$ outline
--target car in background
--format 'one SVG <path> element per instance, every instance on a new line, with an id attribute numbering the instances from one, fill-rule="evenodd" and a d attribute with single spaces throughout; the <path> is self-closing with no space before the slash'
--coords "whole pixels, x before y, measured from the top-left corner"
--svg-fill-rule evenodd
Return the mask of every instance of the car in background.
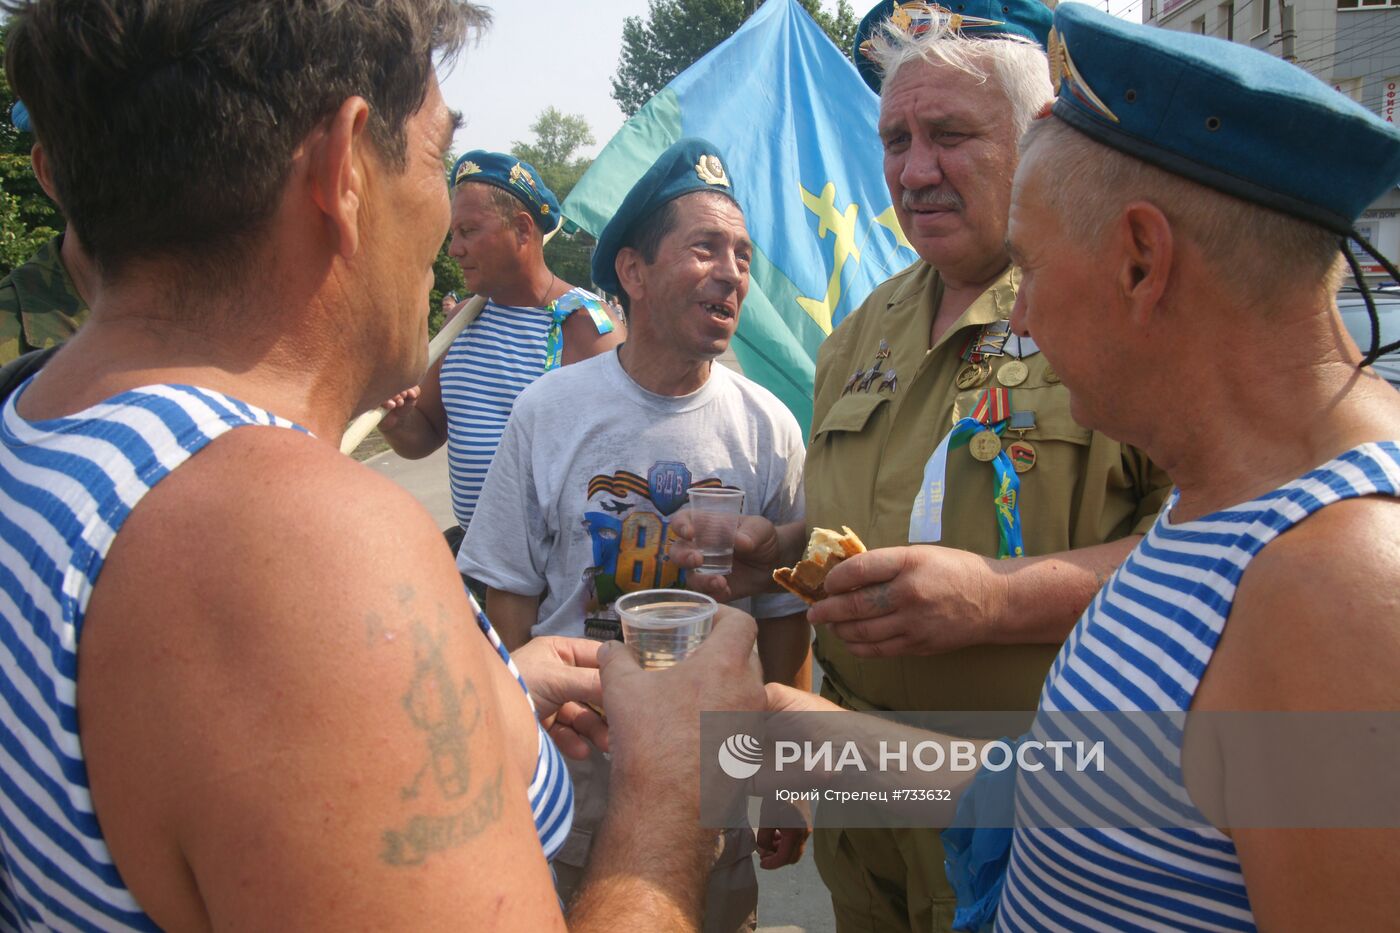
<path id="1" fill-rule="evenodd" d="M 1337 304 L 1346 328 L 1364 355 L 1369 350 L 1371 337 L 1371 323 L 1361 291 L 1352 286 L 1346 286 L 1337 295 Z M 1382 287 L 1371 290 L 1376 306 L 1381 331 L 1380 344 L 1384 345 L 1400 339 L 1400 290 L 1393 287 Z M 1396 349 L 1378 359 L 1372 368 L 1395 388 L 1400 389 L 1400 349 Z"/>

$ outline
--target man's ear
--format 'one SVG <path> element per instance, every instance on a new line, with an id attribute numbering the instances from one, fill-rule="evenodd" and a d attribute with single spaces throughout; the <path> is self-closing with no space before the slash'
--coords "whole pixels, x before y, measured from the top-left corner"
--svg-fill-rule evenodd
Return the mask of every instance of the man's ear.
<path id="1" fill-rule="evenodd" d="M 515 212 L 512 217 L 511 226 L 516 236 L 518 247 L 523 248 L 534 238 L 535 224 L 533 218 L 524 210 Z"/>
<path id="2" fill-rule="evenodd" d="M 1176 246 L 1170 221 L 1156 205 L 1145 201 L 1135 201 L 1125 207 L 1118 223 L 1119 266 L 1117 282 L 1120 293 L 1129 307 L 1130 313 L 1138 322 L 1145 322 L 1157 308 L 1167 290 L 1171 276 Z"/>
<path id="3" fill-rule="evenodd" d="M 51 167 L 47 161 L 46 154 L 41 143 L 36 143 L 31 150 L 31 163 L 36 177 L 43 191 L 56 204 L 61 205 L 55 194 L 55 187 L 51 173 Z"/>
<path id="4" fill-rule="evenodd" d="M 357 253 L 360 234 L 360 211 L 365 183 L 364 164 L 370 141 L 366 129 L 370 106 L 363 98 L 355 96 L 346 99 L 317 136 L 307 141 L 305 153 L 313 198 L 335 236 L 337 253 L 345 259 Z"/>
<path id="5" fill-rule="evenodd" d="M 644 295 L 644 272 L 646 265 L 639 251 L 631 247 L 622 247 L 615 258 L 615 270 L 618 280 L 634 307 L 638 298 Z"/>

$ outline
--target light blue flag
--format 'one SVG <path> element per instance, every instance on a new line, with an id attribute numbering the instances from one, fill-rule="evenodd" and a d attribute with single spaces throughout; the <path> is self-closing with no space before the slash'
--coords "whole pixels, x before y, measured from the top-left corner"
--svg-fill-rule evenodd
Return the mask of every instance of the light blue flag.
<path id="1" fill-rule="evenodd" d="M 563 212 L 578 226 L 597 236 L 637 179 L 672 142 L 684 136 L 701 136 L 716 144 L 725 158 L 755 246 L 751 287 L 742 312 L 734 349 L 746 374 L 776 394 L 809 432 L 816 353 L 821 341 L 882 282 L 918 258 L 897 223 L 882 172 L 882 153 L 877 131 L 878 101 L 849 61 L 795 0 L 769 0 L 732 36 L 677 77 L 620 129 L 567 198 Z"/>

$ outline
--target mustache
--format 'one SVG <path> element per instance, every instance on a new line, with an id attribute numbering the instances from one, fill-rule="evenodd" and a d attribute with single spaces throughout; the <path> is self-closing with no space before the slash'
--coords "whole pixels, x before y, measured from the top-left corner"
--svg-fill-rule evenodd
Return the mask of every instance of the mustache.
<path id="1" fill-rule="evenodd" d="M 961 211 L 965 205 L 959 194 L 955 191 L 936 186 L 932 186 L 916 190 L 905 190 L 901 197 L 902 206 L 906 209 L 923 208 L 929 208 Z"/>

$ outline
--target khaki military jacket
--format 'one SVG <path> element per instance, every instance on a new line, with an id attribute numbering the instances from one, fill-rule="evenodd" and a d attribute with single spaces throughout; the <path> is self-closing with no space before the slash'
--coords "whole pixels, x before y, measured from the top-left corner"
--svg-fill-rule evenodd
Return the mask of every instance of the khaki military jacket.
<path id="1" fill-rule="evenodd" d="M 74 334 L 88 314 L 88 309 L 78 294 L 60 258 L 61 234 L 41 247 L 35 255 L 0 282 L 0 366 L 31 350 L 42 349 L 62 343 Z"/>
<path id="2" fill-rule="evenodd" d="M 1010 317 L 1020 273 L 1010 269 L 928 350 L 928 340 L 942 288 L 936 270 L 920 261 L 879 287 L 824 343 L 818 357 L 812 433 L 805 476 L 808 525 L 836 528 L 849 524 L 871 548 L 907 545 L 911 510 L 929 457 L 958 419 L 970 415 L 987 388 L 1001 385 L 996 373 L 1016 357 L 991 357 L 992 373 L 980 386 L 960 390 L 955 383 L 968 342 L 987 324 Z M 1171 488 L 1169 478 L 1139 451 L 1076 424 L 1070 413 L 1069 395 L 1042 354 L 1035 352 L 1021 360 L 1030 370 L 1024 382 L 1010 389 L 1012 410 L 1033 410 L 1036 426 L 1021 436 L 1036 452 L 1035 466 L 1021 474 L 1020 509 L 1026 556 L 1044 555 L 1098 544 L 1148 530 Z M 828 679 L 828 691 L 853 708 L 956 711 L 1033 709 L 1058 645 L 980 646 L 938 656 L 857 660 L 832 633 L 818 626 L 816 652 Z M 995 557 L 999 530 L 993 507 L 994 470 L 963 447 L 949 452 L 941 545 Z"/>

